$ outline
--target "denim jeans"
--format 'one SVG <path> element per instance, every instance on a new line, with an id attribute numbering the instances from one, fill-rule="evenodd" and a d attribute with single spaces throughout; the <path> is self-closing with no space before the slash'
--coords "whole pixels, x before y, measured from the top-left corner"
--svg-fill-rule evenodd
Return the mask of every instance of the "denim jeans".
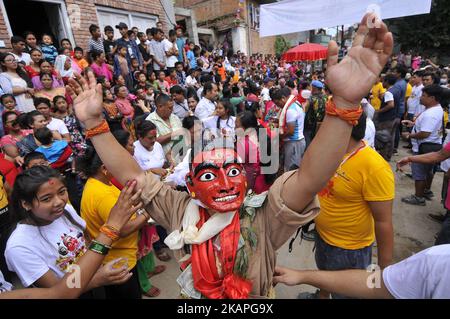
<path id="1" fill-rule="evenodd" d="M 318 269 L 323 270 L 336 271 L 334 270 L 357 269 L 366 269 L 372 262 L 372 245 L 361 249 L 351 250 L 337 247 L 327 244 L 318 234 L 317 236 L 315 249 L 315 259 Z M 332 293 L 332 299 L 345 299 L 350 298 L 345 296 Z"/>

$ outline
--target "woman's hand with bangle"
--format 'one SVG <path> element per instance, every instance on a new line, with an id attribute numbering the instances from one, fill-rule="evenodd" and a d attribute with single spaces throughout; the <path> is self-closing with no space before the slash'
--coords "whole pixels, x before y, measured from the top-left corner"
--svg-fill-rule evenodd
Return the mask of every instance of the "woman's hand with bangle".
<path id="1" fill-rule="evenodd" d="M 115 205 L 111 210 L 108 220 L 106 224 L 113 227 L 119 231 L 120 231 L 134 213 L 138 210 L 143 207 L 143 203 L 140 201 L 141 191 L 143 190 L 136 190 L 137 181 L 129 181 L 122 190 L 118 199 Z"/>

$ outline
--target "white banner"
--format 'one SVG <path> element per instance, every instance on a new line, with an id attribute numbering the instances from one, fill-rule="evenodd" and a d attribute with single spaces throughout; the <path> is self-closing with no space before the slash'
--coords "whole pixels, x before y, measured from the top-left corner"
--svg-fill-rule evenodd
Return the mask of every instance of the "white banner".
<path id="1" fill-rule="evenodd" d="M 333 27 L 340 25 L 359 23 L 366 12 L 376 12 L 383 19 L 430 13 L 432 0 L 286 0 L 279 2 L 260 6 L 260 37 L 270 36 L 305 31 L 322 28 Z"/>

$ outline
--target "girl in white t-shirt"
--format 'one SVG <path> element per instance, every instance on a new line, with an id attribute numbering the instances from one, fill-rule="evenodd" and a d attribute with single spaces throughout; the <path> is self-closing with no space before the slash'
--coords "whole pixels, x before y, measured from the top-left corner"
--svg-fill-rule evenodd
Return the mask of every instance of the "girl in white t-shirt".
<path id="1" fill-rule="evenodd" d="M 134 152 L 134 157 L 142 170 L 151 172 L 163 178 L 167 175 L 174 166 L 170 157 L 170 152 L 166 155 L 161 144 L 156 141 L 157 131 L 155 124 L 152 122 L 144 119 L 143 121 L 136 123 L 136 132 L 138 139 L 134 144 L 135 147 Z M 168 169 L 164 169 L 166 161 L 172 166 Z"/>
<path id="2" fill-rule="evenodd" d="M 211 140 L 218 137 L 229 137 L 234 139 L 235 133 L 235 128 L 236 116 L 235 118 L 232 105 L 228 99 L 221 99 L 217 104 L 215 110 L 215 115 L 207 118 L 203 121 L 203 125 L 206 133 Z"/>
<path id="3" fill-rule="evenodd" d="M 5 256 L 8 268 L 17 274 L 24 286 L 28 287 L 32 285 L 45 288 L 54 286 L 72 267 L 85 252 L 88 244 L 84 234 L 86 224 L 68 202 L 68 194 L 64 179 L 57 171 L 47 166 L 36 166 L 17 175 L 12 196 L 12 209 L 17 225 L 8 240 L 5 252 Z M 85 291 L 98 287 L 117 282 L 129 273 L 124 269 L 119 271 L 112 268 L 112 263 L 100 268 L 96 273 Z M 121 271 L 127 274 L 122 276 Z"/>

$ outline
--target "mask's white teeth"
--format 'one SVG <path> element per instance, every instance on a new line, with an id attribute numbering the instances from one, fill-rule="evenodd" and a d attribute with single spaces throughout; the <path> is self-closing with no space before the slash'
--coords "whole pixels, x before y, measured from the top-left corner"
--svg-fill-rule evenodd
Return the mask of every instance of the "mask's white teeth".
<path id="1" fill-rule="evenodd" d="M 229 195 L 231 196 L 226 196 L 222 198 L 215 199 L 216 202 L 224 202 L 233 200 L 238 197 L 236 196 L 238 195 Z"/>

